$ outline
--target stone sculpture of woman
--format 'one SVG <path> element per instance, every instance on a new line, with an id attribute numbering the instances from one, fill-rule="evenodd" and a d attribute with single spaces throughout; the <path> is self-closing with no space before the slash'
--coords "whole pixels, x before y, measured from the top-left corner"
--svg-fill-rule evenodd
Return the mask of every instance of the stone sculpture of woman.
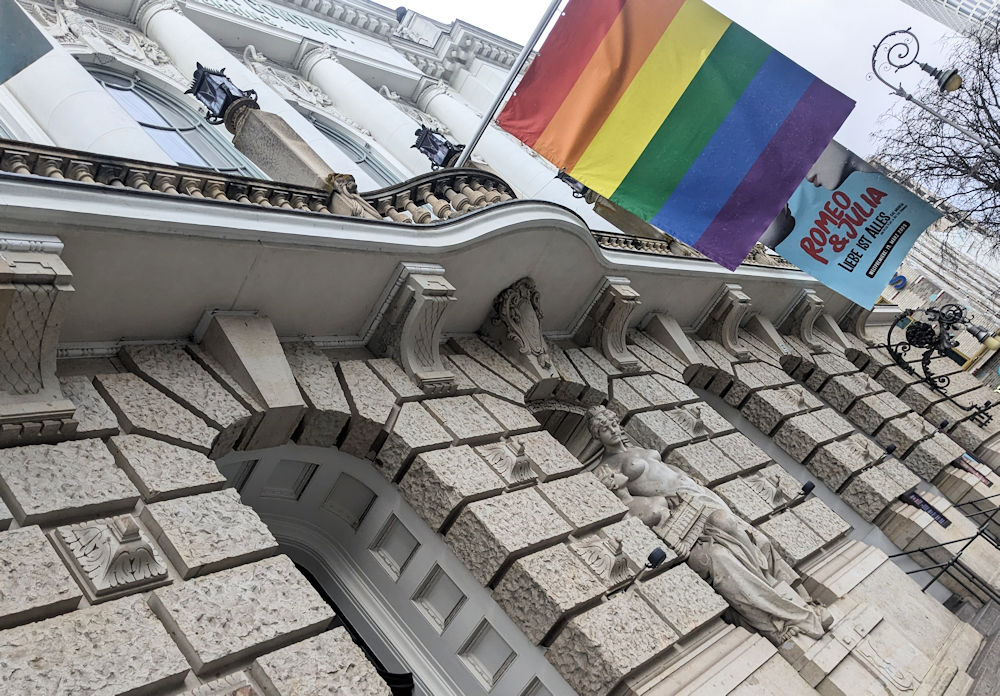
<path id="1" fill-rule="evenodd" d="M 800 633 L 819 639 L 833 622 L 826 610 L 814 604 L 800 583 L 797 574 L 780 556 L 765 535 L 737 517 L 720 497 L 678 469 L 663 462 L 657 451 L 626 445 L 617 416 L 607 408 L 597 406 L 588 411 L 588 426 L 591 433 L 605 447 L 601 463 L 603 481 L 641 520 L 662 538 L 729 603 L 745 624 L 778 644 Z"/>

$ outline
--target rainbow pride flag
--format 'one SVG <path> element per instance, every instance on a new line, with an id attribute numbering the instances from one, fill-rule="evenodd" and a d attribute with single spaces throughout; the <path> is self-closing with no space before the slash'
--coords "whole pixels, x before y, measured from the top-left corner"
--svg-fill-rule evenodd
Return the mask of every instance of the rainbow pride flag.
<path id="1" fill-rule="evenodd" d="M 732 270 L 738 266 L 785 204 L 853 108 L 854 102 L 700 0 L 571 0 L 498 119 L 499 125 L 584 185 Z"/>

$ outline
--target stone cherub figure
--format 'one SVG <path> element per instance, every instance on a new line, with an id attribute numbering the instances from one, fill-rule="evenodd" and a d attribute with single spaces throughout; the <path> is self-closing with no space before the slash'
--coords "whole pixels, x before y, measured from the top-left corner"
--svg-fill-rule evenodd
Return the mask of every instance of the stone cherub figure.
<path id="1" fill-rule="evenodd" d="M 780 643 L 800 633 L 819 639 L 833 622 L 827 611 L 814 603 L 799 582 L 799 577 L 773 547 L 769 539 L 733 513 L 723 500 L 680 470 L 663 462 L 657 451 L 627 445 L 616 413 L 598 405 L 587 412 L 589 432 L 605 447 L 598 472 L 603 481 L 643 523 L 650 527 L 728 602 L 743 624 L 760 632 L 774 642 Z"/>

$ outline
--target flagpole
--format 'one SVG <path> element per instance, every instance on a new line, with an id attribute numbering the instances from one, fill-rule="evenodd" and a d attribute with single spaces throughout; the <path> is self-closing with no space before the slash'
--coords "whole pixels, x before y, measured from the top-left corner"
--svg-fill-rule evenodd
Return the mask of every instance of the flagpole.
<path id="1" fill-rule="evenodd" d="M 532 33 L 515 62 L 511 68 L 502 87 L 491 106 L 484 115 L 473 138 L 469 142 L 456 160 L 453 166 L 457 168 L 465 165 L 474 149 L 494 118 L 504 98 L 517 78 L 532 52 L 535 45 L 561 4 L 562 0 L 552 0 L 541 20 Z"/>

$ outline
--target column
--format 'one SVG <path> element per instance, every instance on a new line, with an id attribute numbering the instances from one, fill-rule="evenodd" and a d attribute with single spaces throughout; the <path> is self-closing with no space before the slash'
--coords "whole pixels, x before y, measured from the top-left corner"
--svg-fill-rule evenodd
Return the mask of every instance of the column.
<path id="1" fill-rule="evenodd" d="M 514 138 L 492 126 L 485 131 L 474 152 L 481 156 L 511 184 L 516 188 L 522 197 L 537 198 L 541 190 L 553 181 L 556 173 L 552 167 L 523 148 Z M 455 97 L 447 87 L 436 85 L 422 92 L 418 100 L 418 107 L 446 124 L 461 144 L 469 142 L 478 128 L 481 118 L 473 109 Z M 573 201 L 569 188 L 558 182 L 566 191 L 566 197 Z M 565 203 L 560 195 L 559 203 Z"/>
<path id="2" fill-rule="evenodd" d="M 339 169 L 334 164 L 342 160 L 339 150 L 305 118 L 240 61 L 182 13 L 180 4 L 174 0 L 144 0 L 135 12 L 135 21 L 140 30 L 160 45 L 180 72 L 188 77 L 193 76 L 197 62 L 211 69 L 225 69 L 225 73 L 240 89 L 256 91 L 260 108 L 281 117 L 335 172 Z"/>
<path id="3" fill-rule="evenodd" d="M 67 51 L 46 35 L 54 48 L 9 80 L 5 85 L 32 119 L 42 128 L 56 146 L 147 161 L 173 164 L 172 160 L 139 125 Z"/>
<path id="4" fill-rule="evenodd" d="M 338 61 L 332 49 L 326 45 L 307 53 L 300 63 L 299 71 L 303 78 L 318 86 L 332 100 L 335 107 L 346 116 L 360 123 L 371 132 L 374 138 L 414 175 L 430 171 L 430 163 L 428 159 L 412 147 L 416 139 L 415 132 L 421 125 L 401 111 L 346 67 Z"/>

